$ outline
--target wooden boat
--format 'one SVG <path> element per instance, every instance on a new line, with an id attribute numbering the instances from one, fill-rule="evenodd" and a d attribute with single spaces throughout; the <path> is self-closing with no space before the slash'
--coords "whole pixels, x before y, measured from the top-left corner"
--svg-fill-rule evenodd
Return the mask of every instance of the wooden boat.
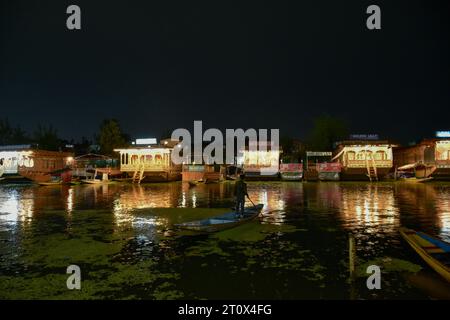
<path id="1" fill-rule="evenodd" d="M 188 183 L 190 187 L 193 187 L 198 185 L 199 183 L 199 181 L 197 180 L 189 180 Z"/>
<path id="2" fill-rule="evenodd" d="M 422 232 L 418 232 L 414 230 L 405 228 L 400 228 L 400 233 L 402 236 L 419 255 L 424 259 L 426 263 L 449 282 L 450 282 L 450 244 L 439 239 L 433 237 Z"/>
<path id="3" fill-rule="evenodd" d="M 87 179 L 79 181 L 84 184 L 91 184 L 98 185 L 105 184 L 109 184 L 118 183 L 116 182 L 111 180 L 93 179 Z"/>
<path id="4" fill-rule="evenodd" d="M 41 186 L 59 186 L 63 184 L 63 182 L 61 181 L 52 181 L 48 182 L 39 182 L 38 184 Z"/>
<path id="5" fill-rule="evenodd" d="M 208 232 L 214 232 L 235 227 L 242 224 L 252 220 L 257 217 L 263 208 L 263 204 L 258 204 L 258 205 L 250 207 L 245 208 L 243 216 L 238 215 L 235 211 L 229 212 L 222 215 L 200 220 L 178 224 L 174 225 L 179 228 L 193 231 Z"/>
<path id="6" fill-rule="evenodd" d="M 436 166 L 417 162 L 412 164 L 405 165 L 397 168 L 396 174 L 399 180 L 407 182 L 425 182 L 429 181 L 433 179 L 432 175 L 436 169 Z"/>
<path id="7" fill-rule="evenodd" d="M 402 178 L 398 180 L 401 181 L 411 183 L 420 183 L 427 182 L 433 180 L 433 177 L 419 178 L 413 177 L 409 177 L 411 178 Z"/>

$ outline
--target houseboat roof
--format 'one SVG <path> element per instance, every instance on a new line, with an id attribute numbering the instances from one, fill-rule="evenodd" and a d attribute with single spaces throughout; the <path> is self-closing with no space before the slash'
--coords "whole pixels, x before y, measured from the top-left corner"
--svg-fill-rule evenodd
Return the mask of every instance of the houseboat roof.
<path id="1" fill-rule="evenodd" d="M 345 140 L 337 143 L 335 144 L 339 147 L 340 146 L 348 146 L 363 145 L 361 146 L 368 145 L 389 145 L 396 146 L 396 144 L 391 142 L 387 140 Z"/>
<path id="2" fill-rule="evenodd" d="M 166 151 L 170 152 L 173 148 L 172 148 L 161 146 L 142 147 L 134 146 L 135 147 L 123 148 L 118 148 L 113 150 L 116 152 L 123 152 L 128 151 L 126 152 L 141 151 L 141 152 L 144 151 L 148 150 L 155 151 Z"/>
<path id="3" fill-rule="evenodd" d="M 92 160 L 107 160 L 112 159 L 112 158 L 108 156 L 91 153 L 86 154 L 82 155 L 81 155 L 74 158 L 75 161 Z"/>
<path id="4" fill-rule="evenodd" d="M 30 144 L 22 144 L 20 145 L 1 145 L 0 147 L 0 151 L 21 151 L 30 150 L 32 149 L 32 145 Z"/>

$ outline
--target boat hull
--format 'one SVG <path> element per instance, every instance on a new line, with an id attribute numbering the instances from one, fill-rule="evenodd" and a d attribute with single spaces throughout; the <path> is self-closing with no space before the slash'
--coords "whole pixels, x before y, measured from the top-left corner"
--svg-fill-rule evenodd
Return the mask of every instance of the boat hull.
<path id="1" fill-rule="evenodd" d="M 264 205 L 260 204 L 253 207 L 248 207 L 246 208 L 242 217 L 238 216 L 234 211 L 217 216 L 206 219 L 189 222 L 184 223 L 175 225 L 177 228 L 187 230 L 199 232 L 205 232 L 210 233 L 232 228 L 241 225 L 254 219 L 258 216 L 262 209 Z"/>
<path id="2" fill-rule="evenodd" d="M 450 261 L 449 257 L 450 253 L 450 244 L 421 232 L 417 232 L 411 229 L 404 228 L 400 228 L 400 233 L 402 236 L 408 243 L 420 256 L 427 264 L 449 282 L 450 282 Z"/>

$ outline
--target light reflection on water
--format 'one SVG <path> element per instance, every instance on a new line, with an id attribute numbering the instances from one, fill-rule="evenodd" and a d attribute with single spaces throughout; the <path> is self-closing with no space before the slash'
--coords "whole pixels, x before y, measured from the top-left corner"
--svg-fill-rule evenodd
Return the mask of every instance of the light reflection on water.
<path id="1" fill-rule="evenodd" d="M 132 261 L 134 257 L 139 257 L 139 261 L 153 256 L 157 247 L 166 258 L 157 261 L 166 261 L 168 255 L 174 259 L 181 259 L 179 273 L 188 272 L 190 264 L 194 263 L 196 258 L 186 258 L 184 253 L 207 241 L 208 246 L 217 246 L 236 255 L 236 261 L 223 261 L 223 265 L 229 265 L 231 271 L 239 261 L 238 257 L 248 246 L 256 250 L 273 250 L 268 253 L 279 259 L 288 259 L 289 263 L 279 261 L 278 268 L 286 273 L 281 282 L 289 280 L 295 283 L 289 270 L 296 264 L 289 260 L 292 253 L 288 246 L 294 246 L 298 252 L 308 252 L 314 261 L 318 260 L 325 271 L 324 281 L 341 278 L 345 268 L 347 237 L 350 232 L 357 238 L 357 254 L 362 259 L 368 260 L 382 256 L 389 256 L 421 263 L 399 237 L 397 228 L 404 226 L 422 230 L 450 241 L 450 183 L 415 184 L 397 183 L 338 183 L 250 182 L 248 188 L 250 198 L 256 203 L 264 203 L 261 227 L 275 227 L 272 237 L 267 238 L 272 229 L 259 229 L 257 222 L 252 228 L 241 232 L 254 232 L 256 236 L 251 245 L 236 239 L 234 245 L 230 242 L 217 242 L 214 237 L 178 236 L 172 225 L 180 221 L 185 213 L 194 217 L 195 213 L 184 211 L 165 211 L 159 214 L 151 209 L 160 208 L 228 208 L 234 207 L 233 184 L 229 182 L 191 187 L 184 183 L 171 183 L 135 185 L 126 184 L 44 187 L 17 185 L 0 185 L 0 238 L 5 239 L 0 244 L 0 252 L 25 252 L 29 249 L 21 242 L 11 239 L 31 239 L 58 234 L 73 236 L 82 229 L 94 239 L 108 239 L 110 233 L 119 236 L 119 243 L 124 243 L 122 249 L 116 256 L 126 256 L 127 261 Z M 341 294 L 333 291 L 312 291 L 307 289 L 301 294 L 293 289 L 279 289 L 278 295 L 285 297 L 319 297 L 342 298 Z M 223 297 L 205 287 L 201 290 L 181 281 L 179 285 L 187 296 L 218 297 Z M 16 258 L 4 258 L 0 268 L 15 269 Z M 390 292 L 387 296 L 399 297 L 402 290 L 410 290 L 410 297 L 422 297 L 411 288 Z M 253 292 L 256 297 L 276 297 L 260 288 L 261 296 Z M 347 290 L 347 285 L 342 279 L 341 290 Z M 249 279 L 244 277 L 238 280 L 243 283 Z M 402 280 L 397 279 L 399 287 L 403 286 Z M 252 255 L 250 259 L 263 259 Z M 231 235 L 239 239 L 243 235 Z M 242 271 L 249 267 L 243 264 Z"/>

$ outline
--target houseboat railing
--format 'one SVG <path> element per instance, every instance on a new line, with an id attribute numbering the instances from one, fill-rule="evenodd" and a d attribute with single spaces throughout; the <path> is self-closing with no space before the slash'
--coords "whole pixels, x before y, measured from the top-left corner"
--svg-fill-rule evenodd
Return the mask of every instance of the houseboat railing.
<path id="1" fill-rule="evenodd" d="M 344 166 L 352 168 L 365 168 L 367 167 L 367 163 L 366 160 L 347 160 L 344 162 Z M 391 160 L 374 160 L 374 163 L 376 167 L 392 167 L 393 163 L 393 161 Z"/>

